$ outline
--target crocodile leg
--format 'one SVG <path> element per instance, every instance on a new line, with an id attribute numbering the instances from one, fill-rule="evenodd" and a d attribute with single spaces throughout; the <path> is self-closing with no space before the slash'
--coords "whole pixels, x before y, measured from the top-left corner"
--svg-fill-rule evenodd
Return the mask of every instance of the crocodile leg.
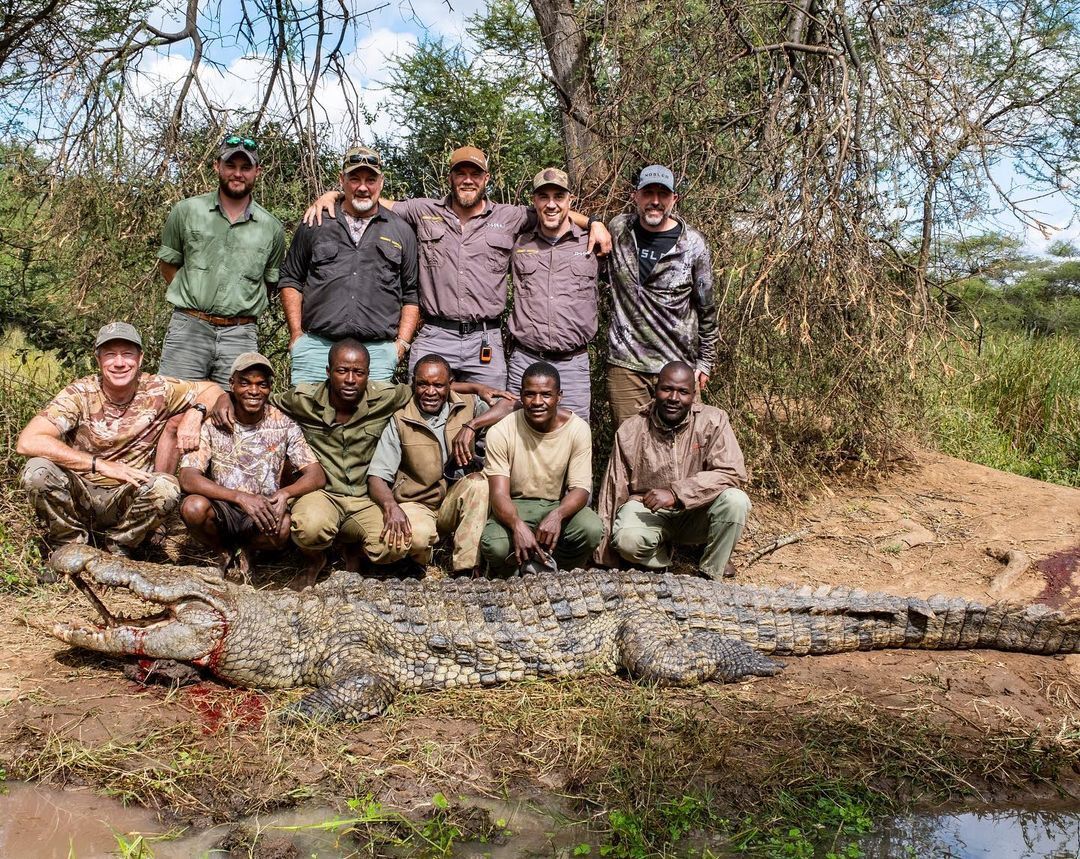
<path id="1" fill-rule="evenodd" d="M 711 633 L 701 632 L 686 636 L 675 623 L 657 613 L 646 611 L 634 611 L 626 617 L 617 635 L 619 662 L 633 677 L 664 686 L 692 686 L 712 679 L 731 682 L 750 676 L 771 676 L 782 670 L 783 664 L 772 660 L 740 641 Z"/>
<path id="2" fill-rule="evenodd" d="M 396 695 L 396 689 L 385 677 L 370 673 L 357 673 L 348 675 L 316 689 L 301 699 L 290 711 L 290 715 L 299 715 L 310 719 L 327 720 L 341 719 L 353 721 L 363 721 L 380 715 L 393 700 Z"/>

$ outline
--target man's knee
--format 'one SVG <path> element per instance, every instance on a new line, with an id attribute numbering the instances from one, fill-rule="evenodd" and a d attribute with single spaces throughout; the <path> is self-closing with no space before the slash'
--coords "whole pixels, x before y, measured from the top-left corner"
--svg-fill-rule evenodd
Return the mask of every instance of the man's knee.
<path id="1" fill-rule="evenodd" d="M 20 481 L 23 489 L 32 492 L 39 492 L 62 488 L 68 486 L 68 474 L 62 467 L 50 460 L 43 457 L 33 457 L 27 461 L 20 475 Z"/>
<path id="2" fill-rule="evenodd" d="M 614 529 L 612 536 L 612 546 L 618 554 L 628 561 L 640 563 L 653 556 L 660 546 L 662 536 L 659 529 L 646 526 L 628 526 Z"/>
<path id="3" fill-rule="evenodd" d="M 752 508 L 752 504 L 747 494 L 738 488 L 728 488 L 722 492 L 712 504 L 708 512 L 710 520 L 717 522 L 737 523 L 741 525 L 745 523 Z"/>
<path id="4" fill-rule="evenodd" d="M 157 472 L 141 485 L 136 492 L 136 497 L 142 496 L 150 502 L 157 514 L 164 517 L 170 514 L 179 506 L 181 495 L 181 490 L 175 475 Z"/>
<path id="5" fill-rule="evenodd" d="M 325 506 L 314 502 L 305 503 L 312 495 L 301 498 L 293 507 L 291 513 L 291 532 L 293 541 L 302 549 L 311 550 L 322 550 L 329 547 L 338 533 L 341 518 Z"/>
<path id="6" fill-rule="evenodd" d="M 590 508 L 586 507 L 577 513 L 572 519 L 569 527 L 564 529 L 564 536 L 567 541 L 581 548 L 595 549 L 603 539 L 604 533 L 604 525 L 599 516 Z"/>
<path id="7" fill-rule="evenodd" d="M 201 526 L 214 517 L 213 507 L 206 497 L 199 495 L 189 495 L 183 498 L 180 508 L 180 515 L 187 526 Z"/>
<path id="8" fill-rule="evenodd" d="M 508 532 L 496 521 L 490 520 L 482 533 L 480 540 L 480 553 L 490 564 L 501 565 L 505 562 L 510 552 L 511 544 Z"/>

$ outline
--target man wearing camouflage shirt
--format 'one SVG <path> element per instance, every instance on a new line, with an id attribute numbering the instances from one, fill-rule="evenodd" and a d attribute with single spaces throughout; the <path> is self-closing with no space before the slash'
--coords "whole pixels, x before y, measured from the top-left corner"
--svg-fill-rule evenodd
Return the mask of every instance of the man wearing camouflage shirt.
<path id="1" fill-rule="evenodd" d="M 672 214 L 678 199 L 672 170 L 658 164 L 642 169 L 632 197 L 637 213 L 617 216 L 608 224 L 614 246 L 610 266 L 612 285 L 612 317 L 609 331 L 608 388 L 615 428 L 651 403 L 659 371 L 671 361 L 683 361 L 695 369 L 695 388 L 700 392 L 706 385 L 716 356 L 718 329 L 709 250 L 702 234 Z"/>

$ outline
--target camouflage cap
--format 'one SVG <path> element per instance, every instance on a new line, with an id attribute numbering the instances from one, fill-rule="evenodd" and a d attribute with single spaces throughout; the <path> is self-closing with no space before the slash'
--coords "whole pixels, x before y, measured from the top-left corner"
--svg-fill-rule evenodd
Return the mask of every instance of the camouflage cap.
<path id="1" fill-rule="evenodd" d="M 141 350 L 144 346 L 140 335 L 133 325 L 125 322 L 114 321 L 102 326 L 97 333 L 94 344 L 95 351 L 106 343 L 115 340 L 120 340 L 132 343 Z"/>
<path id="2" fill-rule="evenodd" d="M 377 175 L 383 175 L 381 156 L 376 150 L 367 147 L 357 146 L 348 149 L 343 158 L 342 173 L 346 175 L 360 168 L 368 168 Z"/>
<path id="3" fill-rule="evenodd" d="M 257 367 L 265 368 L 268 373 L 271 377 L 275 374 L 269 359 L 257 352 L 245 352 L 236 357 L 232 365 L 230 371 L 230 376 Z"/>
<path id="4" fill-rule="evenodd" d="M 534 192 L 545 185 L 553 185 L 569 192 L 570 190 L 569 178 L 566 172 L 558 168 L 550 167 L 543 170 L 534 176 L 532 187 Z"/>

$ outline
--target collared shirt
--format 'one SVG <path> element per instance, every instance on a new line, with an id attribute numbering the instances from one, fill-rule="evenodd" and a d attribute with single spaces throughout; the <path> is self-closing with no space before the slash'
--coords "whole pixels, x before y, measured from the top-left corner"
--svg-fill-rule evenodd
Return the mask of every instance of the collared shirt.
<path id="1" fill-rule="evenodd" d="M 416 230 L 420 248 L 420 304 L 425 315 L 470 322 L 499 317 L 506 307 L 509 260 L 516 235 L 530 224 L 534 216 L 531 207 L 486 202 L 483 212 L 462 224 L 451 207 L 451 197 L 438 200 L 422 198 L 394 202 L 393 210 Z"/>
<path id="2" fill-rule="evenodd" d="M 120 462 L 142 470 L 153 471 L 157 444 L 168 420 L 193 405 L 197 399 L 198 384 L 153 374 L 141 373 L 137 388 L 130 401 L 119 405 L 111 402 L 102 389 L 100 374 L 75 380 L 53 398 L 39 413 L 55 427 L 71 447 L 111 461 Z M 116 486 L 119 482 L 98 472 L 84 474 L 86 480 L 101 486 Z"/>
<path id="3" fill-rule="evenodd" d="M 514 280 L 513 310 L 508 323 L 509 331 L 517 342 L 530 349 L 541 351 L 572 351 L 588 344 L 596 334 L 598 323 L 598 260 L 589 250 L 588 232 L 570 223 L 570 229 L 553 241 L 541 233 L 539 225 L 518 235 L 512 255 L 512 268 Z"/>
<path id="4" fill-rule="evenodd" d="M 267 405 L 262 420 L 250 425 L 237 421 L 231 432 L 220 430 L 207 420 L 201 428 L 199 449 L 183 454 L 180 468 L 194 468 L 222 487 L 257 495 L 270 496 L 279 489 L 286 461 L 298 472 L 317 460 L 296 423 L 272 405 Z"/>
<path id="5" fill-rule="evenodd" d="M 368 469 L 368 475 L 379 477 L 392 486 L 402 461 L 402 447 L 397 422 L 391 420 L 384 429 Z M 450 414 L 449 402 L 446 402 L 437 415 L 430 415 L 420 411 L 438 441 L 444 463 L 449 459 L 449 453 L 446 446 L 445 430 Z M 483 414 L 490 407 L 478 396 L 474 396 L 474 417 Z"/>
<path id="6" fill-rule="evenodd" d="M 304 331 L 332 340 L 354 337 L 360 340 L 383 340 L 396 338 L 402 306 L 418 304 L 416 239 L 408 225 L 391 211 L 381 207 L 371 218 L 360 239 L 355 244 L 344 218 L 326 217 L 321 225 L 311 226 L 301 223 L 297 229 L 283 264 L 280 286 L 295 289 L 303 294 L 301 326 Z"/>
<path id="7" fill-rule="evenodd" d="M 325 488 L 327 492 L 351 496 L 366 496 L 368 467 L 381 434 L 395 411 L 404 406 L 412 396 L 411 387 L 371 381 L 355 412 L 345 423 L 338 423 L 334 406 L 330 403 L 328 383 L 304 384 L 271 398 L 272 403 L 299 424 L 310 447 L 326 473 L 327 481 Z"/>
<path id="8" fill-rule="evenodd" d="M 284 228 L 279 220 L 253 201 L 240 219 L 232 224 L 220 207 L 217 191 L 181 200 L 171 208 L 156 258 L 179 269 L 167 289 L 166 298 L 173 306 L 227 317 L 260 315 L 268 306 L 267 286 L 278 283 L 285 246 Z"/>
<path id="9" fill-rule="evenodd" d="M 683 229 L 673 248 L 656 262 L 644 284 L 639 277 L 639 254 L 633 226 L 638 216 L 624 214 L 614 218 L 608 226 L 612 236 L 613 250 L 609 268 L 612 284 L 612 314 L 609 332 L 609 363 L 641 373 L 657 373 L 670 361 L 684 361 L 701 372 L 711 374 L 717 351 L 718 330 L 717 311 L 713 289 L 710 253 L 702 234 L 683 222 Z"/>
<path id="10" fill-rule="evenodd" d="M 746 478 L 744 458 L 726 413 L 721 409 L 699 403 L 693 403 L 687 416 L 679 426 L 671 429 L 654 417 L 651 403 L 638 414 L 625 421 L 616 432 L 613 449 L 600 490 L 598 512 L 609 536 L 618 510 L 632 495 L 643 495 L 652 489 L 670 489 L 683 509 L 696 509 L 712 503 L 725 489 L 739 486 Z M 617 558 L 611 553 L 607 535 L 597 550 L 596 558 L 602 563 L 613 564 Z"/>

